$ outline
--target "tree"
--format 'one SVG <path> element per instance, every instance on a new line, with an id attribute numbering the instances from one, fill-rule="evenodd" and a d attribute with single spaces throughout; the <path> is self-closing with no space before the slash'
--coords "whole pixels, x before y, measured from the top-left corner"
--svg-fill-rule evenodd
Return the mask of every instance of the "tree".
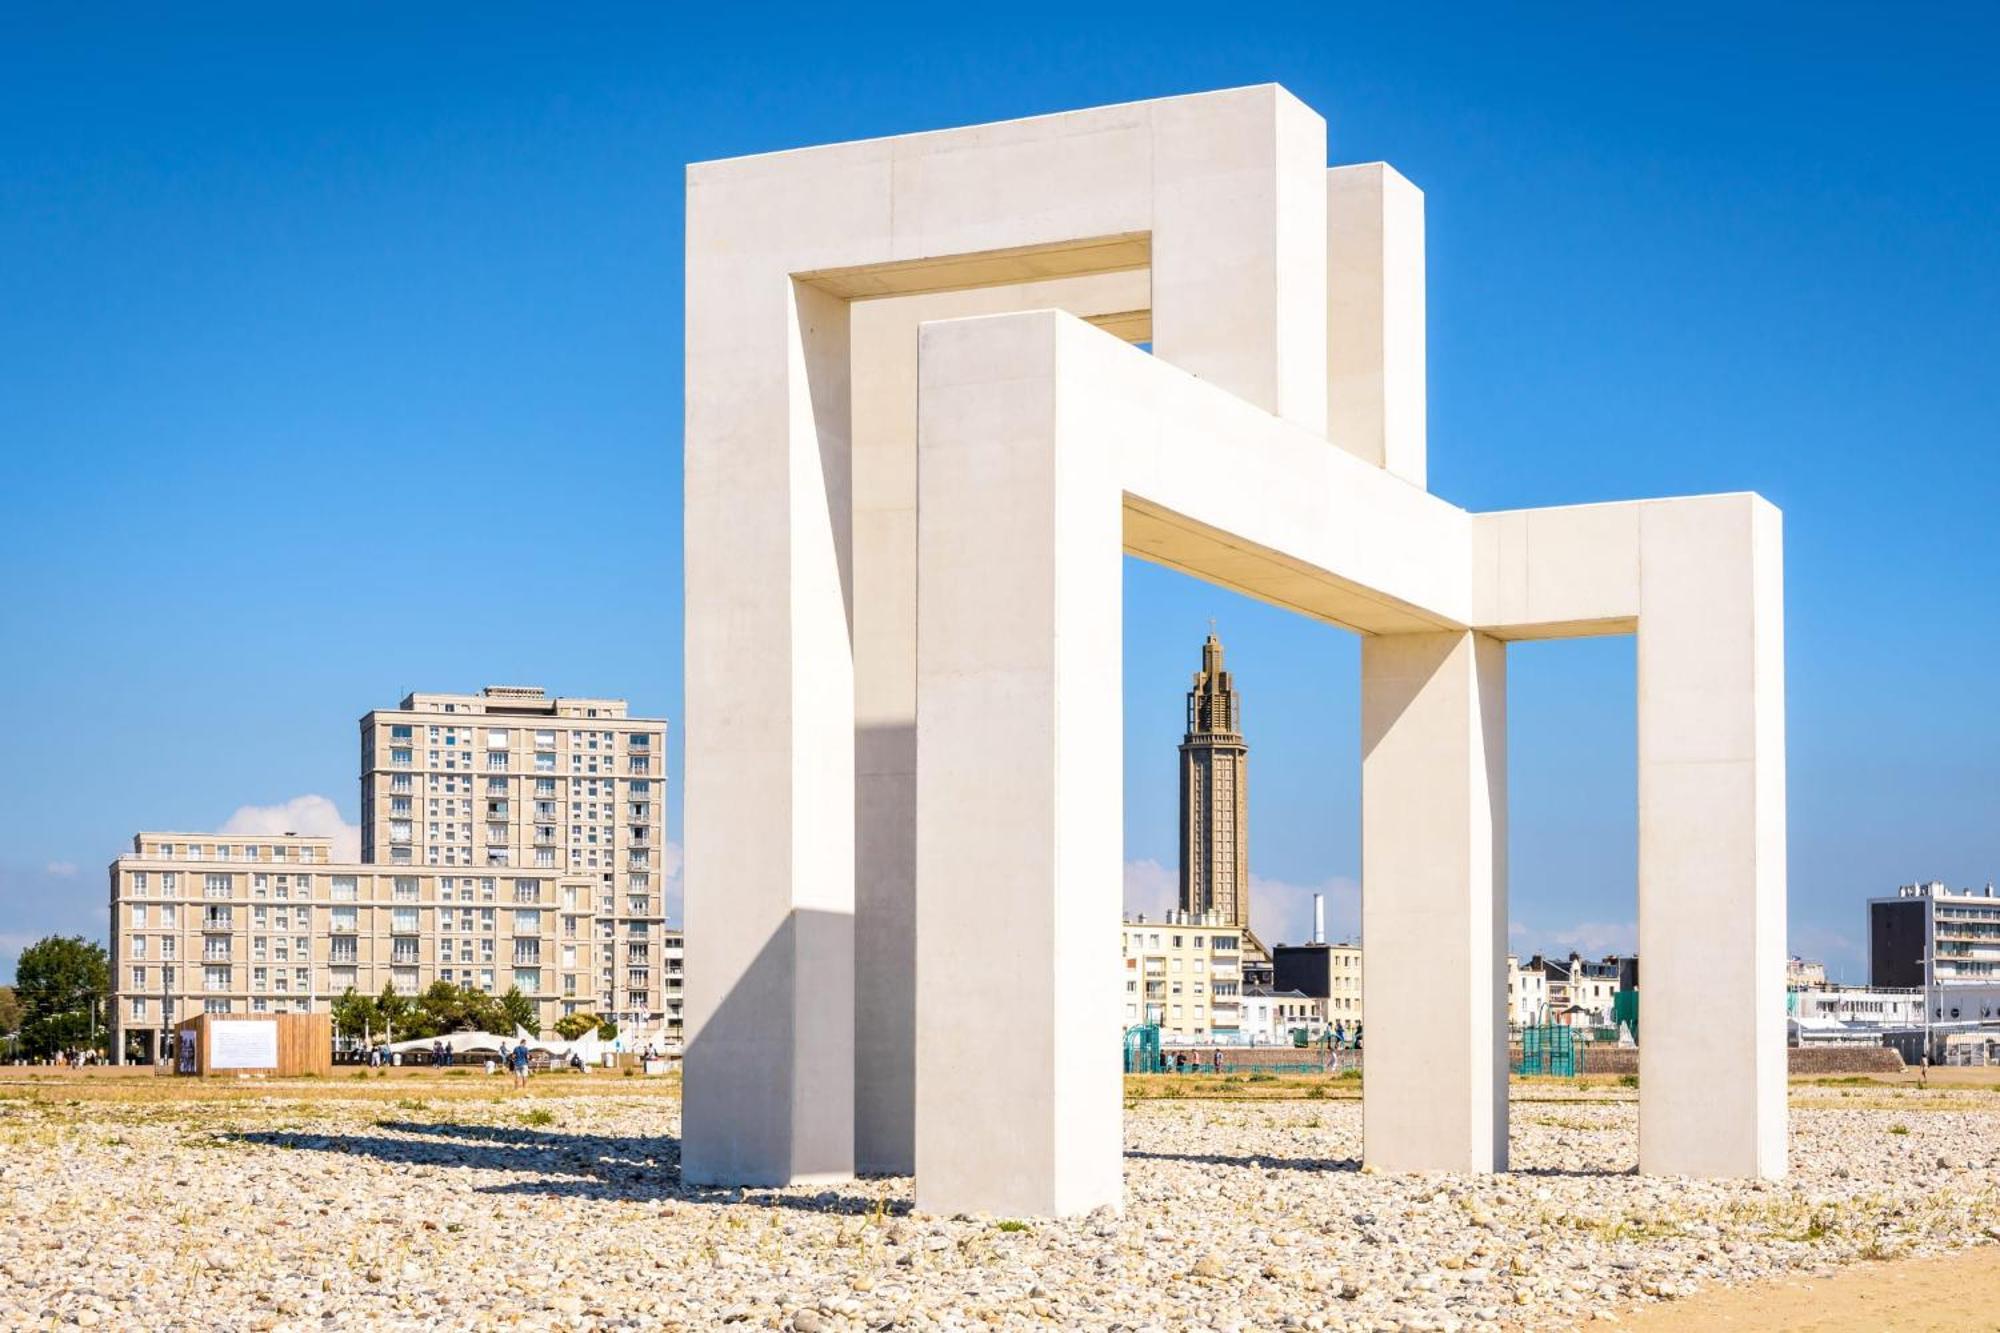
<path id="1" fill-rule="evenodd" d="M 506 1022 L 500 1003 L 481 991 L 439 980 L 426 990 L 418 1003 L 429 1026 L 438 1034 L 466 1031 L 504 1031 L 499 1025 Z"/>
<path id="2" fill-rule="evenodd" d="M 375 1018 L 381 1030 L 378 1035 L 381 1040 L 388 1041 L 404 1040 L 416 1035 L 411 1029 L 412 1008 L 409 1001 L 395 990 L 391 982 L 385 985 L 381 993 L 374 1001 Z"/>
<path id="3" fill-rule="evenodd" d="M 511 1035 L 516 1026 L 532 1033 L 539 1034 L 539 1007 L 516 986 L 510 986 L 500 1001 L 503 1019 L 508 1025 L 503 1035 Z"/>
<path id="4" fill-rule="evenodd" d="M 354 986 L 350 986 L 333 1003 L 331 1010 L 333 1022 L 337 1034 L 353 1037 L 373 1036 L 381 1027 L 374 1000 L 362 994 Z"/>
<path id="5" fill-rule="evenodd" d="M 599 1028 L 602 1021 L 597 1015 L 587 1012 L 576 1012 L 565 1016 L 558 1020 L 554 1026 L 554 1031 L 559 1038 L 568 1041 L 573 1041 L 581 1038 L 588 1033 Z"/>
<path id="6" fill-rule="evenodd" d="M 616 1023 L 607 1019 L 602 1022 L 598 1028 L 598 1036 L 601 1041 L 615 1041 L 620 1033 Z"/>
<path id="7" fill-rule="evenodd" d="M 0 1038 L 10 1037 L 18 1032 L 22 1015 L 22 1008 L 15 990 L 12 986 L 0 986 Z"/>
<path id="8" fill-rule="evenodd" d="M 23 951 L 17 961 L 15 991 L 20 1008 L 21 1050 L 31 1058 L 41 1058 L 64 1050 L 103 1045 L 109 1033 L 99 1029 L 97 1006 L 107 997 L 109 980 L 108 959 L 103 945 L 76 937 L 48 936 Z"/>

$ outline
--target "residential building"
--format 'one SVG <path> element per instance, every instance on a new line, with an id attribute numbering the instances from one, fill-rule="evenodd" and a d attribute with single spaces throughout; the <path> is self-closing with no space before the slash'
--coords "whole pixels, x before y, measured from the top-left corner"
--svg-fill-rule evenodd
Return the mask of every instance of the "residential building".
<path id="1" fill-rule="evenodd" d="M 1349 1027 L 1362 1021 L 1362 949 L 1357 943 L 1339 942 L 1272 946 L 1275 980 L 1271 989 L 1280 992 L 1298 992 L 1314 1000 L 1325 1023 L 1343 1022 Z"/>
<path id="2" fill-rule="evenodd" d="M 1604 1026 L 1613 1022 L 1614 996 L 1622 989 L 1636 988 L 1636 960 L 1611 955 L 1600 961 L 1588 961 L 1573 951 L 1567 960 L 1545 959 L 1538 955 L 1530 959 L 1529 967 L 1542 970 L 1546 978 L 1549 1021 L 1582 1026 Z"/>
<path id="3" fill-rule="evenodd" d="M 1940 881 L 1902 885 L 1895 895 L 1869 899 L 1870 982 L 1875 987 L 1908 988 L 2000 981 L 2000 901 L 1991 882 L 1981 891 L 1951 891 Z"/>
<path id="4" fill-rule="evenodd" d="M 1122 923 L 1122 967 L 1125 1003 L 1124 1020 L 1127 1027 L 1149 1023 L 1160 1027 L 1162 1041 L 1169 1044 L 1237 1044 L 1244 1040 L 1241 1015 L 1244 942 L 1241 931 L 1223 922 L 1218 913 L 1198 917 L 1176 911 L 1161 921 L 1148 922 L 1143 915 Z"/>
<path id="5" fill-rule="evenodd" d="M 1203 644 L 1201 665 L 1186 696 L 1186 730 L 1180 748 L 1180 910 L 1196 918 L 1212 915 L 1223 924 L 1248 929 L 1251 913 L 1247 825 L 1247 745 L 1240 729 L 1240 702 L 1223 663 L 1223 647 L 1212 632 Z"/>
<path id="6" fill-rule="evenodd" d="M 361 719 L 362 859 L 370 864 L 429 871 L 453 879 L 467 875 L 560 877 L 591 900 L 594 934 L 579 966 L 577 1002 L 632 1029 L 678 1040 L 679 992 L 665 920 L 665 720 L 633 718 L 622 699 L 550 697 L 539 687 L 490 686 L 476 694 L 412 693 L 395 708 L 371 711 Z"/>
<path id="7" fill-rule="evenodd" d="M 1285 1046 L 1296 1044 L 1296 1033 L 1303 1032 L 1308 1044 L 1319 1041 L 1328 1026 L 1321 1008 L 1322 1000 L 1295 990 L 1257 986 L 1246 988 L 1242 1002 L 1242 1039 L 1246 1044 Z"/>
<path id="8" fill-rule="evenodd" d="M 1826 970 L 1823 963 L 1793 955 L 1787 958 L 1786 982 L 1788 990 L 1826 986 L 1827 982 Z"/>
<path id="9" fill-rule="evenodd" d="M 1539 1025 L 1551 1022 L 1547 971 L 1539 959 L 1532 960 L 1525 966 L 1517 955 L 1509 954 L 1507 958 L 1507 1013 L 1510 1026 L 1519 1027 Z"/>
<path id="10" fill-rule="evenodd" d="M 413 997 L 440 980 L 496 996 L 517 987 L 536 1004 L 542 1028 L 577 1010 L 597 1011 L 589 982 L 609 935 L 597 914 L 596 883 L 587 876 L 549 876 L 527 871 L 480 873 L 335 862 L 327 837 L 142 832 L 110 867 L 111 1049 L 120 1060 L 131 1046 L 150 1062 L 176 1023 L 195 1014 L 326 1011 L 349 987 L 374 996 L 386 988 Z M 682 938 L 672 931 L 662 941 L 662 967 L 669 973 L 673 1022 L 659 1036 L 677 1042 Z"/>

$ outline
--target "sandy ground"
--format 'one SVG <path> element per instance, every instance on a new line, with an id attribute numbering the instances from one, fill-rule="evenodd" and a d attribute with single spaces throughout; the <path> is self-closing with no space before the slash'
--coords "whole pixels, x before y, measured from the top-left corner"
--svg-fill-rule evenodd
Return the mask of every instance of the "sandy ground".
<path id="1" fill-rule="evenodd" d="M 1802 1277 L 1741 1287 L 1712 1289 L 1675 1304 L 1649 1307 L 1622 1322 L 1645 1333 L 1690 1333 L 1719 1329 L 1794 1330 L 1798 1333 L 1873 1333 L 1877 1330 L 1907 1330 L 1911 1333 L 1972 1333 L 1976 1330 L 2000 1330 L 2000 1257 L 1986 1247 L 1945 1256 L 1884 1263 L 1863 1263 L 1822 1276 Z"/>

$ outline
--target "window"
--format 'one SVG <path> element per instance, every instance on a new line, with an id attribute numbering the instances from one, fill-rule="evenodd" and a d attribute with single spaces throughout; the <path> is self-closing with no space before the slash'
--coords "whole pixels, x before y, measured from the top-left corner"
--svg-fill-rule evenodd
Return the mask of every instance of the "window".
<path id="1" fill-rule="evenodd" d="M 514 953 L 513 960 L 516 965 L 529 964 L 537 964 L 541 961 L 540 950 L 540 940 L 533 938 L 516 938 L 514 942 Z"/>
<path id="2" fill-rule="evenodd" d="M 233 912 L 229 906 L 210 906 L 205 908 L 202 922 L 204 930 L 229 930 L 233 928 Z"/>
<path id="3" fill-rule="evenodd" d="M 160 942 L 160 958 L 165 959 L 174 959 L 177 955 L 177 943 L 176 938 L 170 935 L 161 937 Z"/>
<path id="4" fill-rule="evenodd" d="M 147 1000 L 143 997 L 133 997 L 130 1002 L 130 1018 L 137 1020 L 144 1020 L 147 1015 Z"/>
<path id="5" fill-rule="evenodd" d="M 329 961 L 333 964 L 355 964 L 358 960 L 358 941 L 353 938 L 336 938 L 330 941 Z"/>
<path id="6" fill-rule="evenodd" d="M 227 965 L 209 965 L 204 967 L 204 988 L 208 991 L 227 991 L 231 985 L 232 969 Z"/>
<path id="7" fill-rule="evenodd" d="M 392 740 L 413 740 L 413 726 L 406 724 L 396 724 L 391 726 L 390 732 Z"/>
<path id="8" fill-rule="evenodd" d="M 391 750 L 391 765 L 398 767 L 408 767 L 412 764 L 413 751 L 408 748 L 396 748 Z"/>
<path id="9" fill-rule="evenodd" d="M 205 876 L 204 887 L 204 896 L 211 898 L 226 898 L 231 896 L 231 886 L 232 876 L 225 874 L 209 874 Z"/>
<path id="10" fill-rule="evenodd" d="M 161 873 L 161 891 L 164 896 L 172 897 L 176 894 L 178 886 L 178 873 L 169 871 Z"/>
<path id="11" fill-rule="evenodd" d="M 415 907 L 399 907 L 392 908 L 391 930 L 397 933 L 416 933 L 418 929 L 419 909 Z"/>
<path id="12" fill-rule="evenodd" d="M 515 968 L 513 975 L 513 984 L 525 993 L 532 994 L 540 992 L 540 972 L 538 968 Z"/>
<path id="13" fill-rule="evenodd" d="M 135 894 L 143 894 L 147 892 L 148 877 L 145 871 L 134 871 L 131 876 L 131 891 Z"/>
<path id="14" fill-rule="evenodd" d="M 144 989 L 146 984 L 146 969 L 142 966 L 132 966 L 129 971 L 131 989 L 138 990 Z"/>
<path id="15" fill-rule="evenodd" d="M 536 879 L 522 879 L 514 882 L 514 902 L 519 903 L 536 903 L 540 901 L 541 881 Z"/>
<path id="16" fill-rule="evenodd" d="M 392 941 L 392 964 L 413 965 L 419 961 L 420 951 L 420 941 L 413 937 L 395 937 Z"/>
<path id="17" fill-rule="evenodd" d="M 134 904 L 130 909 L 131 924 L 136 927 L 145 927 L 147 923 L 148 910 L 146 904 Z"/>
<path id="18" fill-rule="evenodd" d="M 416 877 L 396 876 L 393 882 L 393 899 L 398 902 L 413 902 L 418 900 L 419 894 L 418 881 Z"/>
<path id="19" fill-rule="evenodd" d="M 336 934 L 351 934 L 357 932 L 358 927 L 357 923 L 358 909 L 354 906 L 335 905 L 331 910 L 331 931 Z"/>

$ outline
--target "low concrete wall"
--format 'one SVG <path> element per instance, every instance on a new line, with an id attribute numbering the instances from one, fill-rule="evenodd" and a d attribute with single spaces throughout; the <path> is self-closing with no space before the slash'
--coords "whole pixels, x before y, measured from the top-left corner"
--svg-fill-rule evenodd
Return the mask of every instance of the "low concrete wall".
<path id="1" fill-rule="evenodd" d="M 1191 1063 L 1198 1062 L 1203 1072 L 1212 1071 L 1216 1054 L 1220 1054 L 1224 1072 L 1248 1071 L 1271 1066 L 1293 1066 L 1309 1064 L 1319 1067 L 1330 1067 L 1329 1053 L 1317 1047 L 1299 1048 L 1284 1046 L 1230 1047 L 1176 1047 L 1163 1047 L 1162 1054 L 1170 1067 L 1178 1056 L 1185 1054 Z M 1360 1060 L 1357 1052 L 1339 1052 L 1343 1068 Z"/>
<path id="2" fill-rule="evenodd" d="M 1788 1049 L 1788 1073 L 1793 1076 L 1826 1076 L 1895 1073 L 1905 1067 L 1900 1055 L 1891 1047 L 1834 1046 L 1830 1047 L 1794 1047 Z M 1579 1073 L 1596 1075 L 1636 1075 L 1639 1071 L 1638 1048 L 1592 1045 L 1579 1048 Z"/>
<path id="3" fill-rule="evenodd" d="M 1898 1050 L 1885 1046 L 1858 1047 L 1850 1046 L 1826 1046 L 1822 1047 L 1797 1047 L 1789 1049 L 1789 1072 L 1794 1076 L 1817 1076 L 1859 1074 L 1894 1074 L 1906 1067 Z"/>
<path id="4" fill-rule="evenodd" d="M 1897 1051 L 1889 1047 L 1828 1046 L 1788 1048 L 1789 1074 L 1796 1077 L 1893 1074 L 1906 1067 Z M 1263 1047 L 1219 1047 L 1225 1073 L 1249 1071 L 1268 1066 L 1310 1064 L 1328 1068 L 1328 1053 L 1317 1048 Z M 1578 1073 L 1593 1075 L 1637 1075 L 1640 1069 L 1638 1048 L 1586 1043 L 1577 1047 Z M 1169 1063 L 1183 1053 L 1205 1073 L 1212 1070 L 1217 1048 L 1173 1048 L 1163 1051 Z M 1351 1051 L 1336 1052 L 1340 1070 L 1362 1066 L 1362 1053 Z M 1509 1057 L 1518 1060 L 1521 1052 L 1515 1047 Z"/>

